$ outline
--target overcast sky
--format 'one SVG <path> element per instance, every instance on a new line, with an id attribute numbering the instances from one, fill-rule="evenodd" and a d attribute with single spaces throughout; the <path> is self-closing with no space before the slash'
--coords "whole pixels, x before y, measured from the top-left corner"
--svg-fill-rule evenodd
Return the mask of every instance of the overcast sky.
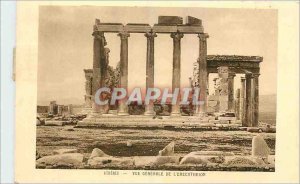
<path id="1" fill-rule="evenodd" d="M 93 58 L 93 43 L 92 30 L 96 18 L 109 23 L 147 23 L 151 25 L 156 24 L 159 15 L 171 15 L 185 17 L 189 15 L 201 19 L 206 33 L 210 36 L 208 40 L 208 54 L 247 55 L 263 56 L 264 60 L 261 64 L 260 88 L 260 95 L 276 94 L 277 50 L 277 12 L 273 10 L 239 9 L 170 8 L 122 7 L 96 7 L 92 6 L 70 7 L 47 6 L 40 8 L 38 72 L 38 104 L 48 104 L 50 100 L 56 100 L 59 104 L 77 103 L 83 103 L 85 91 L 85 79 L 83 69 L 92 68 Z M 138 87 L 145 87 L 146 59 L 146 37 L 142 34 L 131 34 L 129 38 L 129 88 Z M 171 87 L 172 75 L 172 40 L 169 34 L 159 34 L 155 41 L 155 85 L 159 87 Z M 192 75 L 193 63 L 197 60 L 199 43 L 197 35 L 186 35 L 181 41 L 181 87 L 189 86 L 188 78 Z M 110 65 L 115 67 L 120 58 L 120 39 L 115 32 L 105 34 L 110 50 Z M 239 87 L 240 74 L 235 78 L 235 88 Z"/>

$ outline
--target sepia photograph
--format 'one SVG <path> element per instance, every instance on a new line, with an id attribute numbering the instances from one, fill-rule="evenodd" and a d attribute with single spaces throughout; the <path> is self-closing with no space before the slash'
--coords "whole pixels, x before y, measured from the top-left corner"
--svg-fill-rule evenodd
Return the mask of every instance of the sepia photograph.
<path id="1" fill-rule="evenodd" d="M 15 54 L 12 79 L 16 82 L 15 100 L 14 183 L 279 183 L 296 183 L 299 179 L 299 43 L 299 2 L 202 2 L 198 1 L 178 2 L 140 2 L 135 1 L 117 2 L 76 1 L 44 2 L 23 1 L 17 3 L 16 13 L 16 47 L 11 51 Z"/>
<path id="2" fill-rule="evenodd" d="M 238 9 L 133 7 L 39 6 L 37 102 L 36 169 L 98 169 L 139 170 L 219 171 L 275 172 L 276 115 L 277 41 L 277 10 Z"/>

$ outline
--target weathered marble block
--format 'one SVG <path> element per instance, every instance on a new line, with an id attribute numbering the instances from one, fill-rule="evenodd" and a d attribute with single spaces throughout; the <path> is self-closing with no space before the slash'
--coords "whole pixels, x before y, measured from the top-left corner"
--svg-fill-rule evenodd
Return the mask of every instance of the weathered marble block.
<path id="1" fill-rule="evenodd" d="M 158 155 L 161 156 L 170 156 L 174 155 L 174 150 L 175 142 L 173 141 L 167 145 L 163 150 L 160 150 Z"/>
<path id="2" fill-rule="evenodd" d="M 258 136 L 253 137 L 252 142 L 252 156 L 259 157 L 265 157 L 267 158 L 270 153 L 270 149 L 267 144 L 266 142 L 261 135 L 256 135 Z"/>
<path id="3" fill-rule="evenodd" d="M 178 16 L 159 16 L 158 19 L 158 24 L 162 24 L 171 25 L 183 24 L 183 18 Z"/>
<path id="4" fill-rule="evenodd" d="M 83 155 L 79 153 L 65 153 L 67 154 L 62 154 L 47 156 L 41 158 L 36 161 L 37 165 L 41 165 L 41 164 L 53 166 L 54 165 L 60 165 L 65 166 L 69 165 L 78 166 L 82 164 L 83 160 Z"/>
<path id="5" fill-rule="evenodd" d="M 202 20 L 191 16 L 187 16 L 187 24 L 190 25 L 202 25 Z"/>

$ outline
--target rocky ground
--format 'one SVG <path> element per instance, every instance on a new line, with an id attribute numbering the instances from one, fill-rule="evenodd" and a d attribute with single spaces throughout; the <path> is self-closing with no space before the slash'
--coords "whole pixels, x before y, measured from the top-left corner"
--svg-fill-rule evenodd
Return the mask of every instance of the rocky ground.
<path id="1" fill-rule="evenodd" d="M 52 155 L 53 150 L 75 148 L 87 159 L 94 148 L 99 148 L 109 155 L 126 157 L 131 156 L 156 156 L 160 150 L 172 141 L 175 141 L 175 155 L 184 155 L 193 151 L 217 151 L 232 152 L 236 155 L 251 155 L 251 144 L 253 136 L 257 135 L 259 133 L 252 133 L 245 131 L 194 131 L 180 130 L 180 131 L 156 129 L 157 130 L 146 129 L 140 130 L 142 129 L 95 129 L 73 128 L 73 126 L 37 126 L 37 151 L 41 156 Z M 275 133 L 260 133 L 266 141 L 271 150 L 271 154 L 275 154 Z M 127 146 L 129 142 L 133 146 Z"/>

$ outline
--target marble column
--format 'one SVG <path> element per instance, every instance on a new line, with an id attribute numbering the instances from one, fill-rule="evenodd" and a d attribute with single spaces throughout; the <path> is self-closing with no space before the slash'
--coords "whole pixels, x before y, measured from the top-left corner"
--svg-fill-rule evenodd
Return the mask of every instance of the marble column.
<path id="1" fill-rule="evenodd" d="M 241 102 L 240 94 L 240 88 L 236 90 L 236 95 L 235 93 L 236 97 L 235 104 L 235 109 L 234 107 L 235 111 L 235 114 L 237 119 L 239 120 L 240 118 L 240 100 Z"/>
<path id="2" fill-rule="evenodd" d="M 91 108 L 92 104 L 92 73 L 89 73 L 89 70 L 84 70 L 85 74 L 85 80 L 86 78 L 85 87 L 85 92 L 86 90 L 85 99 L 85 107 L 87 108 Z"/>
<path id="3" fill-rule="evenodd" d="M 205 103 L 203 103 L 197 106 L 196 110 L 196 114 L 200 116 L 205 116 L 207 107 L 207 64 L 207 41 L 208 35 L 206 34 L 198 34 L 199 40 L 199 56 L 198 60 L 199 66 L 199 76 L 198 74 L 199 80 L 199 89 L 200 87 L 199 101 L 201 101 Z"/>
<path id="4" fill-rule="evenodd" d="M 253 104 L 252 108 L 253 106 L 253 111 L 252 126 L 257 127 L 259 124 L 259 75 L 261 74 L 256 74 L 258 73 L 254 74 L 253 75 Z"/>
<path id="5" fill-rule="evenodd" d="M 180 90 L 180 83 L 181 69 L 181 65 L 180 61 L 181 59 L 181 38 L 183 38 L 183 33 L 175 32 L 177 33 L 171 33 L 171 38 L 173 38 L 173 63 L 172 82 L 172 92 L 174 92 L 175 88 L 179 88 Z M 175 105 L 174 103 L 172 106 L 172 109 L 171 116 L 181 116 L 180 109 L 180 91 Z"/>
<path id="6" fill-rule="evenodd" d="M 54 115 L 55 113 L 55 111 L 56 101 L 50 101 L 49 109 L 49 113 Z"/>
<path id="7" fill-rule="evenodd" d="M 245 109 L 245 125 L 248 127 L 252 126 L 252 74 L 246 74 L 246 92 Z"/>
<path id="8" fill-rule="evenodd" d="M 130 35 L 130 34 L 126 32 L 122 32 L 117 35 L 120 36 L 121 41 L 120 54 L 120 88 L 122 88 L 126 90 L 127 93 L 128 91 L 128 38 Z M 118 111 L 118 115 L 129 115 L 128 112 L 128 107 L 126 103 L 127 101 L 128 96 L 126 95 L 127 96 L 123 99 L 119 101 Z"/>
<path id="9" fill-rule="evenodd" d="M 62 105 L 58 105 L 57 110 L 57 114 L 61 116 L 63 112 L 63 106 Z"/>
<path id="10" fill-rule="evenodd" d="M 146 90 L 150 88 L 154 88 L 154 38 L 158 35 L 154 32 L 149 32 L 144 35 L 147 37 L 147 49 L 146 68 Z M 151 116 L 155 115 L 154 108 L 153 110 L 154 105 L 152 99 L 151 101 L 150 99 L 149 104 L 146 105 L 145 110 L 145 115 L 149 115 Z"/>
<path id="11" fill-rule="evenodd" d="M 247 126 L 245 116 L 245 83 L 246 85 L 245 81 L 245 77 L 241 77 L 241 86 L 240 90 L 241 88 L 240 93 L 240 118 L 242 121 L 242 126 Z"/>
<path id="12" fill-rule="evenodd" d="M 101 68 L 102 64 L 104 61 L 104 47 L 106 44 L 105 38 L 103 32 L 95 31 L 92 35 L 94 36 L 93 51 L 93 70 L 92 93 L 92 114 L 89 114 L 93 117 L 99 114 L 101 114 L 101 106 L 97 105 L 95 102 L 95 93 L 96 93 L 98 89 L 102 87 L 103 75 L 101 72 Z"/>
<path id="13" fill-rule="evenodd" d="M 234 112 L 234 77 L 236 76 L 235 73 L 229 72 L 228 75 L 228 111 L 230 112 Z"/>

